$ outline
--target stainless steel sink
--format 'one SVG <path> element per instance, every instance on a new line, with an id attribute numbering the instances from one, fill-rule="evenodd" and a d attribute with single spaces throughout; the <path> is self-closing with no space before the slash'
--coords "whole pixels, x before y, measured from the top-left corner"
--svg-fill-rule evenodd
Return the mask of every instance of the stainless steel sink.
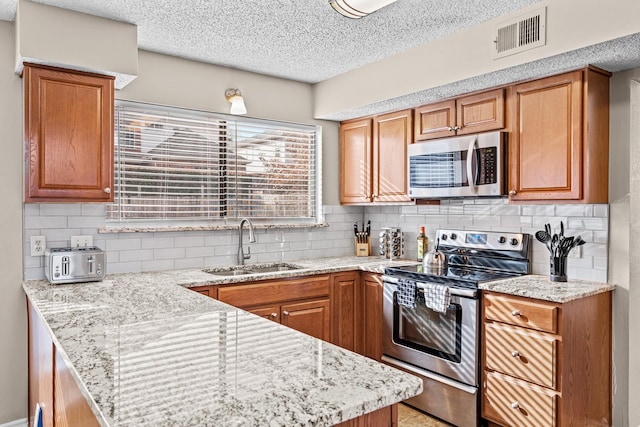
<path id="1" fill-rule="evenodd" d="M 249 265 L 206 269 L 203 271 L 213 275 L 226 276 L 236 276 L 267 273 L 276 272 L 289 271 L 303 269 L 304 267 L 298 265 L 287 263 L 270 263 L 268 264 L 253 264 Z"/>

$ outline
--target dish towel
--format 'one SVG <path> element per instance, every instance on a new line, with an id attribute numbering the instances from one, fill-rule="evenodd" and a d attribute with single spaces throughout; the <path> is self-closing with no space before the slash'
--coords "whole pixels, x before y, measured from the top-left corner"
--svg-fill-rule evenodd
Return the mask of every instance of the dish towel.
<path id="1" fill-rule="evenodd" d="M 421 287 L 423 288 L 424 292 L 425 305 L 436 312 L 445 313 L 450 304 L 450 294 L 448 286 L 432 283 L 423 283 Z"/>
<path id="2" fill-rule="evenodd" d="M 415 300 L 417 291 L 415 282 L 410 280 L 399 279 L 397 285 L 397 289 L 396 293 L 397 303 L 402 306 L 412 308 L 416 307 Z"/>

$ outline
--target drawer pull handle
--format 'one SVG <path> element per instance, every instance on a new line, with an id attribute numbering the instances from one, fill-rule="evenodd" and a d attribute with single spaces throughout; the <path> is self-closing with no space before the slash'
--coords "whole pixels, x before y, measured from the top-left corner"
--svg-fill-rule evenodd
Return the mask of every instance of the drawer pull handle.
<path id="1" fill-rule="evenodd" d="M 289 312 L 288 311 L 284 311 L 283 314 L 284 316 L 288 316 L 289 314 Z"/>
<path id="2" fill-rule="evenodd" d="M 271 313 L 270 316 L 270 317 L 275 318 L 277 317 L 277 313 L 273 312 L 275 313 Z"/>
<path id="3" fill-rule="evenodd" d="M 512 409 L 519 409 L 520 406 L 518 402 L 517 401 L 512 403 L 510 404 L 512 405 L 510 405 Z"/>
<path id="4" fill-rule="evenodd" d="M 520 357 L 520 353 L 517 351 L 512 351 L 511 354 L 511 356 L 515 358 L 516 357 Z"/>
<path id="5" fill-rule="evenodd" d="M 513 310 L 511 313 L 512 316 L 519 316 L 522 314 L 518 311 L 520 310 Z"/>

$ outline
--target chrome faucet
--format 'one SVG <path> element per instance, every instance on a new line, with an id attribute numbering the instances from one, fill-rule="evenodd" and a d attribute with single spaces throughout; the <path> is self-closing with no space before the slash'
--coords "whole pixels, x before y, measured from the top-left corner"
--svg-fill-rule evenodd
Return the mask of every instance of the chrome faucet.
<path id="1" fill-rule="evenodd" d="M 251 258 L 250 247 L 247 247 L 247 255 L 244 254 L 243 245 L 243 226 L 246 222 L 249 227 L 249 243 L 255 243 L 256 241 L 253 225 L 251 221 L 247 218 L 243 218 L 240 222 L 239 229 L 239 245 L 237 259 L 239 265 L 244 265 L 244 261 Z"/>

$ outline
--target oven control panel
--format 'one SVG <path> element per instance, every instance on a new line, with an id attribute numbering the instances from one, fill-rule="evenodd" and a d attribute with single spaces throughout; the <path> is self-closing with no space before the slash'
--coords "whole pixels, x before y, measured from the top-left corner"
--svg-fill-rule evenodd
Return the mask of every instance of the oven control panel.
<path id="1" fill-rule="evenodd" d="M 526 235 L 522 233 L 499 232 L 491 231 L 452 230 L 451 230 L 442 229 L 437 231 L 436 236 L 439 240 L 440 245 L 464 248 L 491 250 L 501 250 L 520 251 L 524 249 Z"/>

